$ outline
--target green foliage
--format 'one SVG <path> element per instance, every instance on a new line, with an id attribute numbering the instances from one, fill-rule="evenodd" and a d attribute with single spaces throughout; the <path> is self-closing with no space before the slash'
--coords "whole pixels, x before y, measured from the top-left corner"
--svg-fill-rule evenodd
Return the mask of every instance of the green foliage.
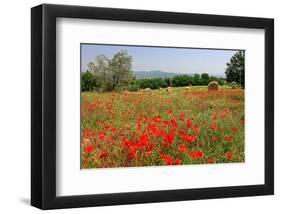
<path id="1" fill-rule="evenodd" d="M 193 76 L 185 75 L 179 75 L 172 78 L 172 86 L 176 87 L 189 86 L 191 83 L 193 86 L 204 85 L 208 85 L 210 82 L 215 81 L 219 83 L 219 85 L 223 85 L 224 83 L 224 79 L 222 78 L 218 78 L 213 76 L 209 76 L 207 73 L 203 73 L 201 76 L 198 74 L 194 74 Z"/>
<path id="2" fill-rule="evenodd" d="M 127 90 L 131 92 L 137 91 L 141 88 L 140 87 L 137 81 L 137 80 L 134 79 L 130 84 L 129 86 L 128 84 Z"/>
<path id="3" fill-rule="evenodd" d="M 89 91 L 93 90 L 102 91 L 111 91 L 113 90 L 118 91 L 122 91 L 126 90 L 131 91 L 138 91 L 139 89 L 143 89 L 148 88 L 153 89 L 166 88 L 170 86 L 177 87 L 189 86 L 191 83 L 193 86 L 208 85 L 210 82 L 215 81 L 219 83 L 219 85 L 224 85 L 225 80 L 223 78 L 219 78 L 212 76 L 209 77 L 208 80 L 197 74 L 193 76 L 185 75 L 179 75 L 172 78 L 167 78 L 163 79 L 159 78 L 149 79 L 143 79 L 137 80 L 133 78 L 129 81 L 125 81 L 121 82 L 117 85 L 113 86 L 112 82 L 108 82 L 100 75 L 96 75 L 91 72 L 87 71 L 82 73 L 81 82 L 82 91 Z"/>
<path id="4" fill-rule="evenodd" d="M 172 78 L 172 85 L 175 86 L 187 86 L 192 83 L 192 77 L 187 75 L 179 75 Z"/>
<path id="5" fill-rule="evenodd" d="M 218 85 L 223 85 L 224 83 L 224 79 L 222 78 L 218 78 L 213 76 L 209 77 L 209 75 L 203 75 L 204 78 L 202 78 L 202 75 L 195 74 L 194 76 L 184 75 L 179 75 L 172 77 L 174 78 L 170 78 L 160 79 L 162 78 L 146 79 L 136 80 L 133 85 L 138 85 L 139 88 L 143 89 L 147 88 L 154 89 L 165 88 L 169 86 L 178 87 L 188 86 L 191 84 L 194 86 L 204 85 L 208 85 L 211 81 L 216 81 L 220 84 Z"/>
<path id="6" fill-rule="evenodd" d="M 165 78 L 164 79 L 164 80 L 168 86 L 172 86 L 172 78 L 167 77 Z"/>
<path id="7" fill-rule="evenodd" d="M 227 66 L 225 73 L 226 75 L 226 81 L 228 82 L 232 82 L 234 81 L 242 85 L 243 89 L 244 88 L 245 70 L 244 64 L 245 62 L 245 52 L 243 51 L 239 51 L 231 57 L 230 62 L 226 64 Z"/>
<path id="8" fill-rule="evenodd" d="M 225 80 L 224 78 L 219 78 L 212 76 L 211 76 L 207 82 L 208 83 L 203 85 L 207 85 L 211 82 L 214 81 L 218 82 L 218 84 L 222 86 L 223 84 L 224 86 Z"/>
<path id="9" fill-rule="evenodd" d="M 82 72 L 81 77 L 81 88 L 82 92 L 87 91 L 91 91 L 95 88 L 93 87 L 97 87 L 97 82 L 95 78 L 91 72 L 87 71 L 86 72 Z"/>
<path id="10" fill-rule="evenodd" d="M 203 82 L 200 75 L 198 74 L 194 74 L 192 78 L 192 85 L 202 85 L 203 83 Z"/>
<path id="11" fill-rule="evenodd" d="M 210 77 L 209 76 L 207 73 L 203 73 L 202 75 L 201 73 L 201 77 L 203 85 L 207 85 L 209 82 Z"/>
<path id="12" fill-rule="evenodd" d="M 136 91 L 147 88 L 154 89 L 165 88 L 171 86 L 176 87 L 180 87 L 192 85 L 194 86 L 207 85 L 212 81 L 217 81 L 221 85 L 223 85 L 225 81 L 223 78 L 219 78 L 212 76 L 210 76 L 206 73 L 190 75 L 177 75 L 173 77 L 159 78 L 145 79 L 141 79 L 137 80 L 133 75 L 132 68 L 132 64 L 133 58 L 125 51 L 119 51 L 110 59 L 103 55 L 97 55 L 95 62 L 91 62 L 88 64 L 88 68 L 87 72 L 82 72 L 81 81 L 81 90 L 84 91 L 122 91 L 126 90 L 131 91 Z M 237 57 L 240 59 L 238 56 L 232 60 L 234 63 Z M 232 67 L 229 67 L 229 71 L 233 71 Z"/>
<path id="13" fill-rule="evenodd" d="M 228 93 L 223 90 L 216 93 L 209 93 L 206 86 L 193 86 L 191 90 L 198 93 L 189 93 L 183 88 L 175 88 L 171 94 L 156 89 L 151 93 L 118 93 L 112 92 L 106 93 L 88 92 L 82 93 L 81 98 L 83 108 L 81 108 L 81 131 L 83 138 L 81 142 L 81 168 L 104 168 L 150 166 L 177 164 L 205 164 L 245 162 L 244 90 L 232 90 L 228 87 L 223 87 Z M 143 139 L 147 144 L 147 148 L 137 147 L 136 143 Z M 174 115 L 182 115 L 180 119 Z M 134 81 L 131 85 L 138 85 Z M 219 115 L 215 120 L 214 115 Z M 102 121 L 102 125 L 96 124 Z M 151 129 L 157 127 L 156 131 Z M 108 107 L 109 112 L 105 113 Z"/>
<path id="14" fill-rule="evenodd" d="M 142 79 L 137 81 L 137 85 L 138 84 L 140 88 L 145 89 L 143 88 L 157 89 L 161 87 L 161 88 L 165 88 L 169 86 L 167 83 L 167 82 L 160 78 L 157 78 L 153 79 Z"/>
<path id="15" fill-rule="evenodd" d="M 94 63 L 92 62 L 88 64 L 88 70 L 93 73 L 93 75 L 96 79 L 99 86 L 102 91 L 111 91 L 116 90 L 114 89 L 118 87 L 127 86 L 131 81 L 133 76 L 132 73 L 132 57 L 128 55 L 126 51 L 120 51 L 114 55 L 112 59 L 110 59 L 103 55 L 100 55 L 96 57 L 96 62 Z"/>
<path id="16" fill-rule="evenodd" d="M 132 79 L 132 57 L 128 55 L 126 51 L 121 51 L 114 55 L 112 59 L 109 64 L 110 70 L 110 74 L 109 76 L 112 84 L 110 90 L 114 90 L 115 87 L 119 85 L 128 85 Z"/>
<path id="17" fill-rule="evenodd" d="M 127 90 L 131 92 L 138 91 L 140 89 L 139 85 L 135 84 L 131 84 L 133 85 L 129 85 L 127 88 Z"/>
<path id="18" fill-rule="evenodd" d="M 206 73 L 202 73 L 201 76 L 202 79 L 209 80 L 209 75 Z"/>

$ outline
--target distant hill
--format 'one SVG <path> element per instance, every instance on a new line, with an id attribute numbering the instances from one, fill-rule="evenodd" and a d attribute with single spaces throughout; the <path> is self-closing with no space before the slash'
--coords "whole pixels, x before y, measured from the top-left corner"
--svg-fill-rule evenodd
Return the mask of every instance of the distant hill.
<path id="1" fill-rule="evenodd" d="M 134 75 L 136 76 L 136 79 L 147 79 L 158 78 L 162 78 L 173 77 L 177 75 L 182 75 L 178 73 L 166 72 L 165 72 L 158 70 L 154 70 L 152 71 L 134 71 Z"/>
<path id="2" fill-rule="evenodd" d="M 164 72 L 159 70 L 153 70 L 151 71 L 134 71 L 133 73 L 136 77 L 136 79 L 144 79 L 161 78 L 171 78 L 178 75 L 185 75 L 181 73 Z M 219 78 L 225 78 L 225 75 L 223 74 L 214 74 L 210 75 Z M 194 74 L 194 73 L 190 73 L 186 75 L 193 76 Z M 201 75 L 200 73 L 199 75 Z"/>

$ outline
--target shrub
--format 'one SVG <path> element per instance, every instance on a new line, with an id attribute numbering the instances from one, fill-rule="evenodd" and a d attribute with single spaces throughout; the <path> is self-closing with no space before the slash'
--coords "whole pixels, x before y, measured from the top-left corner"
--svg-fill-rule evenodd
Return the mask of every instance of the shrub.
<path id="1" fill-rule="evenodd" d="M 87 71 L 86 72 L 82 72 L 81 77 L 81 88 L 82 92 L 87 91 L 92 91 L 95 86 L 96 88 L 97 84 L 96 80 L 95 78 L 91 72 Z"/>
<path id="2" fill-rule="evenodd" d="M 128 86 L 127 89 L 127 90 L 131 92 L 138 91 L 140 88 L 138 84 L 132 84 Z"/>
<path id="3" fill-rule="evenodd" d="M 160 78 L 155 78 L 153 79 L 142 79 L 137 81 L 138 84 L 141 89 L 149 88 L 151 89 L 155 89 L 164 88 L 168 87 L 168 86 L 167 82 Z"/>

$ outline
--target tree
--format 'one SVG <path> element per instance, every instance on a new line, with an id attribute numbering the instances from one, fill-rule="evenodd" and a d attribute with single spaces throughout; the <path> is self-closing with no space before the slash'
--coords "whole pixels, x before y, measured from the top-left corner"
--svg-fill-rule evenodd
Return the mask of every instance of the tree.
<path id="1" fill-rule="evenodd" d="M 209 80 L 209 75 L 206 73 L 202 73 L 201 76 L 202 80 L 203 79 Z"/>
<path id="2" fill-rule="evenodd" d="M 244 67 L 245 59 L 245 52 L 243 51 L 238 51 L 238 52 L 234 54 L 231 58 L 229 63 L 226 64 L 227 66 L 225 73 L 226 75 L 226 81 L 228 82 L 232 82 L 234 81 L 242 85 L 243 89 L 244 88 L 245 70 L 245 65 Z"/>
<path id="3" fill-rule="evenodd" d="M 111 84 L 111 90 L 114 90 L 116 86 L 121 85 L 128 85 L 133 78 L 132 65 L 132 57 L 128 55 L 126 51 L 121 51 L 114 55 L 112 59 L 109 64 L 110 64 L 110 74 L 109 76 Z"/>
<path id="4" fill-rule="evenodd" d="M 164 80 L 168 86 L 172 86 L 172 78 L 167 77 L 165 78 L 164 79 Z"/>
<path id="5" fill-rule="evenodd" d="M 82 92 L 86 91 L 90 91 L 94 89 L 93 88 L 97 86 L 96 81 L 96 80 L 91 72 L 87 71 L 86 72 L 82 72 L 81 79 L 81 88 Z"/>
<path id="6" fill-rule="evenodd" d="M 192 85 L 203 85 L 201 77 L 199 74 L 194 74 L 192 78 Z"/>
<path id="7" fill-rule="evenodd" d="M 96 80 L 100 90 L 107 90 L 105 89 L 109 87 L 109 81 L 107 75 L 108 77 L 109 63 L 109 59 L 104 55 L 100 55 L 96 56 L 96 61 L 95 63 L 91 62 L 88 65 L 88 71 L 92 73 Z"/>
<path id="8" fill-rule="evenodd" d="M 191 85 L 192 79 L 193 78 L 187 75 L 177 75 L 173 77 L 172 82 L 173 86 L 179 87 L 184 86 L 188 86 L 190 83 Z"/>
<path id="9" fill-rule="evenodd" d="M 169 86 L 166 81 L 160 78 L 154 78 L 152 79 L 141 79 L 137 81 L 137 85 L 138 84 L 140 88 L 144 89 L 147 88 L 154 89 L 165 88 Z"/>
<path id="10" fill-rule="evenodd" d="M 105 91 L 110 91 L 115 90 L 116 86 L 121 86 L 128 85 L 132 79 L 133 78 L 132 65 L 132 57 L 128 55 L 126 51 L 120 51 L 114 55 L 112 59 L 107 58 L 105 55 L 99 55 L 96 57 L 96 61 L 95 63 L 91 62 L 88 64 L 88 70 L 93 73 L 94 77 L 96 77 L 98 85 L 99 85 L 100 89 L 104 90 Z"/>
<path id="11" fill-rule="evenodd" d="M 207 85 L 209 82 L 210 77 L 209 76 L 207 73 L 202 73 L 201 75 L 202 83 L 203 85 Z"/>

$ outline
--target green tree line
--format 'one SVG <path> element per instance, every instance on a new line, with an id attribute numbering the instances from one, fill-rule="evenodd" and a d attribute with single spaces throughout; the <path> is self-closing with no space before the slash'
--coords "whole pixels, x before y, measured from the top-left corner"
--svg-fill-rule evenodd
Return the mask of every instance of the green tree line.
<path id="1" fill-rule="evenodd" d="M 95 63 L 91 62 L 88 64 L 88 68 L 86 72 L 82 72 L 81 79 L 81 91 L 122 91 L 126 90 L 131 91 L 136 91 L 147 88 L 154 89 L 165 88 L 170 86 L 175 87 L 180 87 L 194 85 L 192 86 L 203 85 L 208 85 L 212 81 L 217 81 L 221 85 L 225 84 L 225 79 L 212 76 L 209 76 L 207 73 L 190 75 L 177 75 L 171 78 L 164 78 L 142 79 L 137 80 L 133 75 L 132 66 L 133 58 L 125 51 L 118 52 L 110 59 L 103 55 L 97 56 Z M 244 51 L 238 51 L 230 60 L 230 61 L 226 66 L 226 82 L 235 82 L 242 85 L 244 87 Z"/>
<path id="2" fill-rule="evenodd" d="M 204 85 L 208 85 L 212 81 L 217 81 L 221 85 L 223 85 L 225 81 L 223 78 L 219 78 L 212 76 L 209 77 L 209 75 L 205 73 L 201 74 L 202 75 L 197 74 L 191 75 L 193 76 L 187 75 L 178 75 L 171 78 L 162 78 L 142 79 L 136 80 L 134 76 L 131 81 L 127 84 L 120 84 L 116 87 L 112 88 L 112 90 L 120 91 L 125 90 L 132 91 L 136 91 L 147 88 L 153 89 L 166 88 L 170 86 L 175 87 L 180 87 L 194 85 L 192 86 Z M 99 86 L 102 84 L 98 84 L 98 80 L 92 72 L 88 71 L 82 72 L 81 81 L 82 91 L 110 91 L 108 90 L 104 90 Z"/>

